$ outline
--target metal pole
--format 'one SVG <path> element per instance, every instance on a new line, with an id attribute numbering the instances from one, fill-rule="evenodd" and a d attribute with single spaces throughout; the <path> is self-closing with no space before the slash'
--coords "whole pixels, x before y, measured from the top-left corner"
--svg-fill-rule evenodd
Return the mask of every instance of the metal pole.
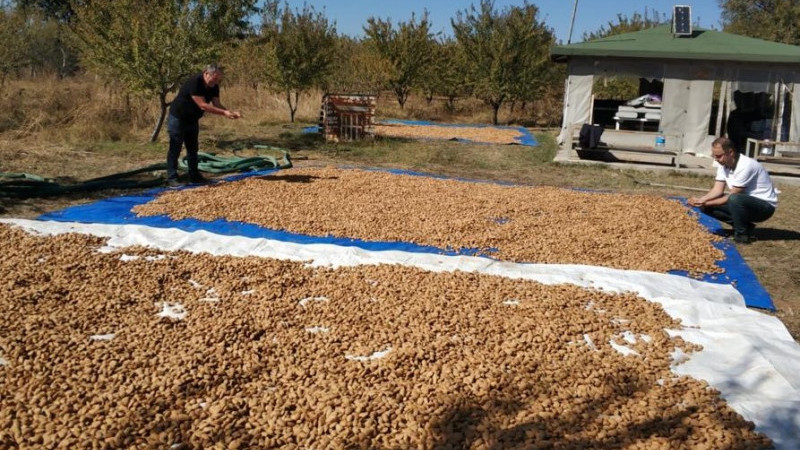
<path id="1" fill-rule="evenodd" d="M 719 91 L 718 106 L 715 127 L 715 137 L 726 136 L 722 129 L 722 119 L 724 112 L 726 95 L 727 91 L 727 80 L 722 80 Z"/>
<path id="2" fill-rule="evenodd" d="M 567 44 L 571 44 L 571 38 L 573 30 L 576 13 L 578 4 L 578 0 L 575 0 L 574 3 L 569 32 Z"/>

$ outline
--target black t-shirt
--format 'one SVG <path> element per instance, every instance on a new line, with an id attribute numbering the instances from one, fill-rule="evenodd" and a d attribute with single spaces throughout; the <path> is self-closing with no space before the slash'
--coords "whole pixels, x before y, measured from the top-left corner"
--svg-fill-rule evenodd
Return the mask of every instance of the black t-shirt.
<path id="1" fill-rule="evenodd" d="M 200 96 L 204 98 L 206 102 L 210 102 L 215 97 L 219 97 L 219 85 L 212 87 L 207 87 L 203 80 L 203 73 L 192 76 L 183 84 L 170 106 L 170 114 L 183 121 L 197 121 L 203 116 L 204 112 L 197 105 L 192 98 L 192 96 Z"/>

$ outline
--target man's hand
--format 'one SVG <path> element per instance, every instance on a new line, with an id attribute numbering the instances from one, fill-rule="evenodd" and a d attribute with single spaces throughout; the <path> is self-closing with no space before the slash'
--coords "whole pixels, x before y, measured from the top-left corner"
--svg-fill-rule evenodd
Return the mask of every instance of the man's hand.
<path id="1" fill-rule="evenodd" d="M 703 206 L 705 202 L 703 201 L 699 198 L 695 197 L 690 197 L 687 202 L 690 206 L 699 207 Z"/>
<path id="2" fill-rule="evenodd" d="M 232 111 L 226 110 L 224 113 L 225 117 L 229 118 L 230 119 L 236 119 L 241 118 L 241 113 L 237 111 Z"/>

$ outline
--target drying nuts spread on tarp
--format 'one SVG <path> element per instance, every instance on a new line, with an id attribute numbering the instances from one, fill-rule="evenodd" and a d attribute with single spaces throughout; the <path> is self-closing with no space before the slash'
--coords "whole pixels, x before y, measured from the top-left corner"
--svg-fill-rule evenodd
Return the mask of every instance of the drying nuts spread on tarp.
<path id="1" fill-rule="evenodd" d="M 771 442 L 733 411 L 707 383 L 671 373 L 672 351 L 695 352 L 697 347 L 665 332 L 682 326 L 656 305 L 630 294 L 612 294 L 566 285 L 549 286 L 530 281 L 461 272 L 435 273 L 407 267 L 383 265 L 346 268 L 310 268 L 301 263 L 251 257 L 240 258 L 128 248 L 107 252 L 104 239 L 75 234 L 37 236 L 0 224 L 0 241 L 7 243 L 0 261 L 0 442 L 2 448 L 566 448 L 764 448 Z M 444 209 L 456 191 L 447 183 L 424 187 L 442 189 Z M 582 205 L 562 208 L 592 217 L 593 203 L 586 199 Z M 434 221 L 438 208 L 431 204 L 408 206 L 407 216 L 427 207 Z M 343 205 L 330 205 L 325 210 L 332 225 Z M 292 204 L 301 209 L 313 198 L 303 193 Z M 327 178 L 326 171 L 283 176 Z M 456 219 L 484 210 L 472 203 Z M 308 218 L 310 229 L 322 219 L 319 214 Z M 299 213 L 282 227 L 298 226 Z M 548 194 L 537 190 L 528 194 L 531 200 Z M 514 223 L 516 205 L 505 210 Z M 224 192 L 229 186 L 221 185 L 205 192 Z M 265 201 L 264 190 L 249 193 Z M 251 214 L 271 208 L 250 206 Z M 659 213 L 670 210 L 667 204 L 654 208 Z M 251 182 L 281 183 L 267 178 Z"/>
<path id="2" fill-rule="evenodd" d="M 508 144 L 519 143 L 518 139 L 524 136 L 519 130 L 510 128 L 455 126 L 404 124 L 391 123 L 375 125 L 375 133 L 380 136 L 421 139 L 441 139 L 450 140 L 461 139 L 485 143 Z"/>
<path id="3" fill-rule="evenodd" d="M 725 255 L 711 244 L 720 239 L 703 228 L 678 201 L 654 196 L 588 192 L 550 187 L 511 186 L 372 171 L 318 168 L 282 170 L 272 175 L 163 194 L 150 203 L 133 208 L 140 215 L 166 214 L 175 219 L 194 218 L 208 221 L 222 219 L 257 224 L 268 228 L 315 236 L 331 236 L 366 240 L 407 242 L 447 249 L 476 249 L 495 258 L 519 262 L 583 264 L 661 272 L 681 270 L 696 274 L 722 272 L 714 263 Z"/>

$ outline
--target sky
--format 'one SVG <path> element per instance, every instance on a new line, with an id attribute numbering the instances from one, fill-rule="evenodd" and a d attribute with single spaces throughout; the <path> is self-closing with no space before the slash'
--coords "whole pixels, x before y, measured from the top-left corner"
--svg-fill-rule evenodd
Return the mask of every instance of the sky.
<path id="1" fill-rule="evenodd" d="M 395 25 L 401 21 L 409 21 L 413 12 L 419 17 L 427 8 L 433 31 L 451 35 L 450 19 L 456 17 L 456 12 L 468 10 L 472 4 L 479 5 L 480 0 L 305 0 L 319 12 L 324 10 L 327 19 L 336 22 L 337 33 L 357 37 L 363 37 L 363 27 L 370 17 L 389 19 Z M 602 26 L 608 27 L 608 22 L 616 22 L 618 12 L 629 17 L 638 12 L 643 15 L 646 9 L 671 17 L 673 5 L 691 5 L 692 24 L 698 23 L 703 28 L 721 29 L 721 18 L 717 0 L 696 0 L 695 2 L 676 0 L 578 0 L 571 43 L 582 41 L 583 33 L 596 31 Z M 538 19 L 554 30 L 558 42 L 567 43 L 569 35 L 571 19 L 575 0 L 528 0 L 539 7 Z M 495 9 L 501 10 L 509 6 L 520 6 L 524 4 L 523 0 L 495 0 Z M 302 9 L 304 0 L 287 0 L 291 9 Z"/>

